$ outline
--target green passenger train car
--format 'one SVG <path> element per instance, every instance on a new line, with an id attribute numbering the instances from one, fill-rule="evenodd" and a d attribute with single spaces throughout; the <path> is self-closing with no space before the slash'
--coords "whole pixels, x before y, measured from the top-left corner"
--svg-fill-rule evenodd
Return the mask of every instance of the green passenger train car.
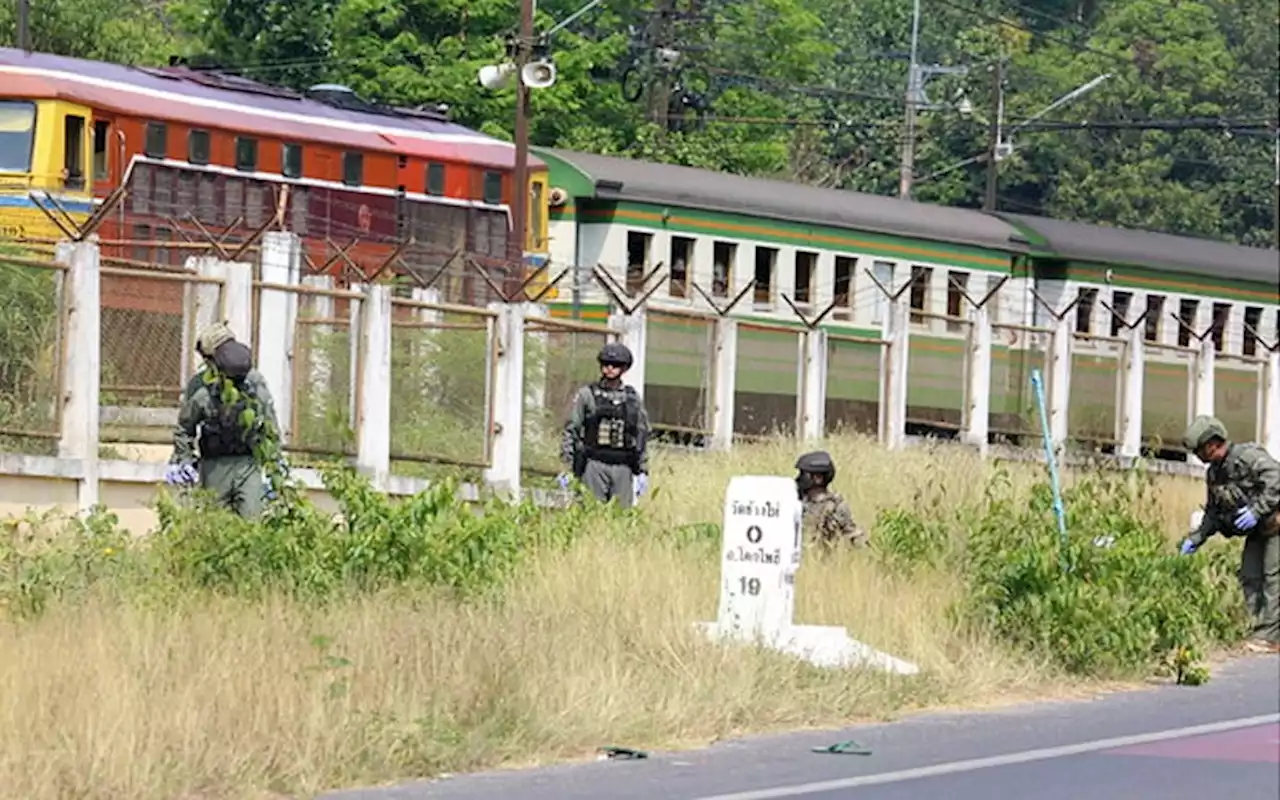
<path id="1" fill-rule="evenodd" d="M 1015 439 L 1038 432 L 1029 382 L 1031 368 L 1047 365 L 1049 316 L 1037 296 L 1059 308 L 1070 302 L 1074 331 L 1069 436 L 1087 445 L 1110 450 L 1117 438 L 1121 337 L 1140 316 L 1146 343 L 1143 440 L 1151 450 L 1172 452 L 1189 415 L 1191 349 L 1198 334 L 1212 336 L 1217 352 L 1215 411 L 1246 440 L 1260 434 L 1264 356 L 1280 325 L 1280 261 L 1273 250 L 1019 215 L 984 212 L 584 153 L 538 148 L 551 173 L 550 254 L 552 265 L 575 267 L 549 299 L 552 316 L 604 321 L 611 297 L 592 272 L 604 267 L 634 302 L 648 293 L 649 316 L 645 393 L 657 427 L 694 434 L 709 429 L 713 325 L 690 314 L 730 313 L 739 320 L 734 432 L 742 436 L 795 428 L 802 320 L 826 311 L 822 324 L 828 331 L 827 428 L 843 426 L 874 433 L 877 428 L 881 347 L 877 345 L 888 303 L 884 290 L 908 292 L 911 317 L 907 391 L 909 429 L 943 433 L 959 429 L 964 402 L 969 302 L 987 297 L 993 335 L 990 399 L 992 437 Z"/>

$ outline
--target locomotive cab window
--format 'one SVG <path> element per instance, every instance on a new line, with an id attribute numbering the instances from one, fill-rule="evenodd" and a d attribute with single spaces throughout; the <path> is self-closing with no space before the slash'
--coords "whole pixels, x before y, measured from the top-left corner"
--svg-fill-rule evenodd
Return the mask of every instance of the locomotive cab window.
<path id="1" fill-rule="evenodd" d="M 297 179 L 303 176 L 303 155 L 302 146 L 298 144 L 287 143 L 282 145 L 281 164 L 281 173 L 286 177 Z"/>
<path id="2" fill-rule="evenodd" d="M 165 123 L 159 122 L 148 122 L 145 129 L 144 142 L 144 152 L 146 156 L 159 159 L 167 158 L 167 127 Z"/>
<path id="3" fill-rule="evenodd" d="M 343 183 L 350 186 L 359 186 L 363 184 L 363 154 L 358 152 L 345 152 L 343 155 Z"/>
<path id="4" fill-rule="evenodd" d="M 483 178 L 483 201 L 488 204 L 495 205 L 501 204 L 502 200 L 502 177 L 501 173 L 492 171 L 485 171 Z"/>
<path id="5" fill-rule="evenodd" d="M 426 194 L 438 196 L 444 195 L 445 191 L 445 169 L 444 164 L 436 162 L 432 162 L 427 164 L 425 182 Z"/>
<path id="6" fill-rule="evenodd" d="M 85 188 L 86 183 L 84 168 L 85 132 L 85 117 L 77 115 L 67 115 L 64 119 L 64 152 L 63 156 L 64 184 L 67 189 L 78 190 Z"/>
<path id="7" fill-rule="evenodd" d="M 188 162 L 195 165 L 208 165 L 211 155 L 210 135 L 207 130 L 193 129 L 188 133 Z"/>
<path id="8" fill-rule="evenodd" d="M 0 101 L 0 173 L 30 173 L 32 163 L 36 117 L 36 107 L 34 103 L 22 101 Z"/>
<path id="9" fill-rule="evenodd" d="M 253 172 L 257 170 L 258 160 L 258 143 L 256 139 L 245 137 L 236 137 L 235 166 L 238 171 Z"/>
<path id="10" fill-rule="evenodd" d="M 107 180 L 109 176 L 109 160 L 110 122 L 103 120 L 98 120 L 94 122 L 92 167 L 94 180 Z"/>

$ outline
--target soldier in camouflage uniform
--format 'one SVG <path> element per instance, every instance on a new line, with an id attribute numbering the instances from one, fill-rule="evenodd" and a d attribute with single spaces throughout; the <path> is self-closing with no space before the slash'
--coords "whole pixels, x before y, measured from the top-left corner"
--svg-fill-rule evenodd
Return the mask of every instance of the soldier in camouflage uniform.
<path id="1" fill-rule="evenodd" d="M 817 541 L 825 547 L 829 547 L 841 540 L 847 541 L 857 548 L 868 545 L 868 534 L 854 522 L 850 508 L 842 497 L 829 488 L 836 474 L 836 468 L 829 454 L 823 450 L 802 454 L 795 464 L 798 474 L 796 478 L 797 490 L 803 506 L 803 525 L 805 538 Z"/>
<path id="2" fill-rule="evenodd" d="M 646 491 L 648 478 L 647 445 L 649 422 L 643 402 L 634 388 L 623 384 L 621 376 L 633 364 L 631 351 L 622 343 L 608 343 L 599 351 L 598 360 L 601 371 L 600 381 L 580 388 L 574 398 L 572 411 L 563 433 L 561 458 L 602 503 L 615 498 L 624 509 L 633 505 L 637 496 Z M 569 488 L 568 473 L 559 476 L 561 487 Z"/>
<path id="3" fill-rule="evenodd" d="M 1206 472 L 1207 498 L 1201 523 L 1181 545 L 1182 554 L 1194 553 L 1211 536 L 1218 532 L 1229 538 L 1245 536 L 1239 576 L 1247 609 L 1253 621 L 1253 629 L 1246 647 L 1257 652 L 1280 652 L 1280 464 L 1257 443 L 1232 443 L 1222 422 L 1210 416 L 1197 416 L 1188 427 L 1183 438 L 1184 447 L 1209 465 Z"/>
<path id="4" fill-rule="evenodd" d="M 253 367 L 250 349 L 236 340 L 226 324 L 217 323 L 202 331 L 195 347 L 205 361 L 185 387 L 174 433 L 174 447 L 165 481 L 171 485 L 199 487 L 213 492 L 218 501 L 245 518 L 254 518 L 261 512 L 264 495 L 263 472 L 253 449 L 267 437 L 277 436 L 278 426 L 272 396 L 262 375 Z"/>

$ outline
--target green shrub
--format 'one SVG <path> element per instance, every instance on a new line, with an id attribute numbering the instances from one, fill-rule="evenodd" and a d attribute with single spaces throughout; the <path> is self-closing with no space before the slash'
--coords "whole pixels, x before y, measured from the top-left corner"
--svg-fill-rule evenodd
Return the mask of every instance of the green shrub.
<path id="1" fill-rule="evenodd" d="M 1158 523 L 1149 481 L 1138 473 L 1091 473 L 1064 492 L 1067 534 L 1064 544 L 1053 510 L 1051 489 L 1046 482 L 1033 487 L 1030 498 L 1016 495 L 1006 476 L 997 471 L 980 503 L 943 513 L 896 509 L 881 513 L 873 538 L 879 558 L 892 569 L 948 568 L 960 574 L 967 585 L 966 599 L 953 612 L 963 623 L 995 633 L 1002 641 L 1045 659 L 1074 674 L 1101 676 L 1131 675 L 1156 669 L 1177 653 L 1232 641 L 1242 633 L 1231 548 L 1211 548 L 1194 557 L 1181 557 Z"/>

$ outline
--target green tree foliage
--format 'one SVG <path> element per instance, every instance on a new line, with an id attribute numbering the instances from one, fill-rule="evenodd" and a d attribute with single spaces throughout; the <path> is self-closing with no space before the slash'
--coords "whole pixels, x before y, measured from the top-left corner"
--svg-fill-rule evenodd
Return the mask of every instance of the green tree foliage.
<path id="1" fill-rule="evenodd" d="M 535 143 L 760 175 L 890 195 L 896 194 L 903 143 L 904 94 L 911 35 L 911 3 L 894 0 L 713 0 L 620 0 L 597 5 L 556 34 L 550 43 L 560 75 L 555 87 L 532 93 L 531 135 Z M 1004 119 L 1006 130 L 1103 72 L 1112 77 L 1095 90 L 1049 113 L 1041 122 L 1222 118 L 1266 122 L 1277 118 L 1279 13 L 1274 2 L 1187 0 L 923 0 L 918 53 L 921 64 L 968 65 L 968 75 L 934 75 L 926 88 L 935 107 L 918 114 L 913 197 L 925 201 L 978 207 L 985 187 L 984 161 L 994 101 L 993 60 L 1005 60 Z M 269 0 L 130 0 L 109 7 L 83 0 L 38 3 L 32 21 L 35 46 L 71 55 L 160 64 L 172 53 L 206 58 L 255 78 L 300 88 L 327 81 L 345 83 L 367 98 L 405 106 L 446 104 L 459 122 L 507 138 L 514 124 L 514 89 L 487 91 L 476 80 L 478 68 L 504 58 L 505 40 L 518 26 L 518 3 L 491 0 Z M 1010 210 L 1264 244 L 1271 240 L 1273 162 L 1271 137 L 1215 130 L 1021 130 L 1012 156 L 1000 164 L 1000 207 Z M 662 93 L 627 102 L 619 87 L 623 71 L 661 43 L 681 52 L 685 67 L 671 96 L 675 119 L 661 126 Z M 544 32 L 582 7 L 581 0 L 546 0 L 537 5 L 536 28 Z M 652 36 L 655 7 L 676 10 L 663 38 Z M 0 41 L 12 41 L 12 7 L 0 8 Z M 682 86 L 703 104 L 701 120 L 680 103 Z M 958 112 L 959 97 L 968 97 L 972 112 Z"/>

